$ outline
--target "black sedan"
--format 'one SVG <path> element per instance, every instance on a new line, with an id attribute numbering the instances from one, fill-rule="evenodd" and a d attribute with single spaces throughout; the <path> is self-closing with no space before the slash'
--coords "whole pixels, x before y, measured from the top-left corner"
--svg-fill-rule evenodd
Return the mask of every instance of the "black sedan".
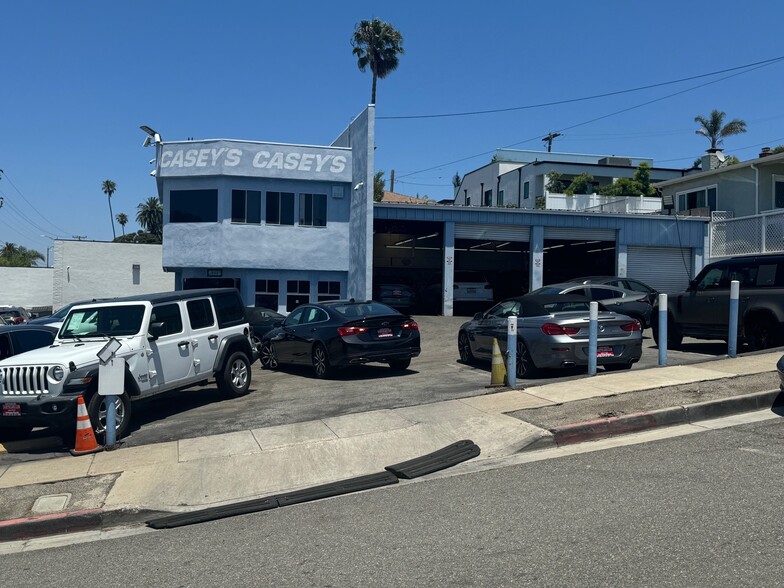
<path id="1" fill-rule="evenodd" d="M 262 307 L 254 307 L 250 306 L 246 308 L 246 313 L 251 330 L 250 337 L 254 346 L 260 351 L 261 343 L 261 339 L 269 330 L 280 325 L 285 318 L 282 314 L 270 309 Z"/>
<path id="2" fill-rule="evenodd" d="M 402 371 L 408 368 L 412 358 L 420 355 L 420 336 L 417 323 L 410 317 L 378 302 L 349 300 L 304 304 L 294 309 L 280 326 L 266 333 L 261 341 L 260 362 L 263 368 L 274 369 L 283 364 L 312 365 L 316 378 L 327 378 L 338 368 L 373 362 L 387 363 L 394 371 Z"/>
<path id="3" fill-rule="evenodd" d="M 46 346 L 51 345 L 59 329 L 43 325 L 34 325 L 22 324 L 17 326 L 0 326 L 0 360 L 31 350 Z"/>
<path id="4" fill-rule="evenodd" d="M 461 326 L 458 335 L 458 350 L 462 363 L 472 363 L 475 359 L 492 360 L 493 340 L 497 340 L 502 354 L 507 350 L 507 323 L 510 316 L 517 317 L 516 373 L 519 378 L 533 377 L 540 368 L 566 368 L 588 365 L 589 323 L 590 301 L 581 296 L 566 294 L 530 294 L 505 300 L 483 313 L 479 313 Z M 642 352 L 642 339 L 639 321 L 627 316 L 606 310 L 601 305 L 598 317 L 597 364 L 608 370 L 630 369 L 640 359 Z"/>

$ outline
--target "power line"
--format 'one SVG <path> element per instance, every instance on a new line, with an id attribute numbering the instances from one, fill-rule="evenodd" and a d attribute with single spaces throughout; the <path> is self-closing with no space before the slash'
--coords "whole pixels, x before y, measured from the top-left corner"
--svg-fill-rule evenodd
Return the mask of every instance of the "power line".
<path id="1" fill-rule="evenodd" d="M 24 195 L 14 183 L 4 170 L 0 169 L 0 173 L 9 183 L 16 191 L 19 195 L 28 205 L 42 219 L 47 223 L 56 229 L 58 233 L 63 233 L 67 232 L 50 221 L 37 210 Z M 45 232 L 49 232 L 49 231 L 42 229 Z"/>
<path id="2" fill-rule="evenodd" d="M 467 116 L 498 113 L 530 109 L 574 103 L 625 94 L 670 85 L 744 69 L 768 65 L 784 60 L 784 55 L 774 58 L 716 71 L 687 77 L 679 79 L 600 94 L 551 102 L 505 108 L 463 112 L 419 115 L 383 116 L 376 117 L 377 120 L 393 120 L 439 118 Z"/>
<path id="3" fill-rule="evenodd" d="M 658 102 L 713 84 L 744 74 L 769 65 L 775 61 L 784 60 L 784 56 L 773 60 L 769 60 L 753 68 L 726 76 L 669 94 L 632 106 L 603 115 L 569 126 L 557 130 L 557 132 L 562 132 L 583 126 Z M 487 151 L 446 163 L 401 175 L 399 178 L 403 178 L 422 173 L 485 155 L 496 152 L 494 151 Z M 536 136 L 517 142 L 507 145 L 501 148 L 509 148 L 540 139 L 545 135 L 537 134 Z"/>

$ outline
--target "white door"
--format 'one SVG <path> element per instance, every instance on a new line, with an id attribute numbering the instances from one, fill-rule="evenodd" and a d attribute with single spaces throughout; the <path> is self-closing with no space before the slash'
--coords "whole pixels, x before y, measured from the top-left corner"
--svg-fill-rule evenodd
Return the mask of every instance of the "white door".
<path id="1" fill-rule="evenodd" d="M 210 297 L 189 300 L 185 303 L 185 307 L 189 325 L 194 377 L 202 376 L 207 377 L 211 376 L 213 367 L 217 356 L 219 339 L 217 334 L 216 315 Z"/>
<path id="2" fill-rule="evenodd" d="M 154 306 L 151 313 L 150 324 L 163 323 L 165 334 L 150 342 L 148 357 L 150 377 L 151 388 L 171 388 L 186 382 L 192 373 L 193 351 L 189 330 L 183 320 L 181 303 L 172 302 Z"/>

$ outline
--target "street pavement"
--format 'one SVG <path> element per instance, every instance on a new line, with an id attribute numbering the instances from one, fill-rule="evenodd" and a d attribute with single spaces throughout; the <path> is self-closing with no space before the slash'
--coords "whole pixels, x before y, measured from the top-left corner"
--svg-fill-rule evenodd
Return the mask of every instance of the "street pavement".
<path id="1" fill-rule="evenodd" d="M 91 455 L 0 465 L 0 522 L 0 533 L 29 523 L 82 517 L 105 524 L 133 518 L 134 513 L 175 512 L 225 504 L 382 471 L 385 466 L 425 454 L 462 439 L 472 439 L 482 450 L 476 461 L 495 460 L 554 443 L 551 431 L 510 415 L 535 409 L 547 409 L 593 399 L 603 399 L 699 383 L 719 382 L 756 375 L 771 375 L 781 350 L 708 361 L 689 366 L 673 366 L 610 373 L 512 390 L 482 390 L 468 397 L 399 408 L 370 411 L 270 427 L 258 428 L 115 450 Z"/>

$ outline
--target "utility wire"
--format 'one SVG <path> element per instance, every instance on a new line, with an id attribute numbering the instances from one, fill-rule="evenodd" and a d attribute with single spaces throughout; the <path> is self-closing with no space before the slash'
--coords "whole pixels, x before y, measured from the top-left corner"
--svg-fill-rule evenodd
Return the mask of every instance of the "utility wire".
<path id="1" fill-rule="evenodd" d="M 572 125 L 558 129 L 557 132 L 562 132 L 583 126 L 658 102 L 710 85 L 753 71 L 784 59 L 784 56 L 773 60 L 768 60 L 755 67 L 697 85 L 632 106 L 622 109 Z M 458 163 L 488 154 L 495 153 L 496 150 L 490 150 L 439 165 L 408 173 L 399 175 L 397 179 L 400 179 Z M 542 138 L 545 134 L 537 134 L 536 136 L 501 147 L 501 149 L 515 147 Z"/>
<path id="2" fill-rule="evenodd" d="M 57 230 L 56 233 L 64 234 L 68 232 L 53 223 L 40 213 L 24 195 L 14 183 L 4 170 L 0 169 L 0 173 L 16 191 L 19 195 L 28 205 L 42 219 Z M 52 231 L 42 229 L 27 219 L 29 222 L 47 234 Z"/>
<path id="3" fill-rule="evenodd" d="M 687 77 L 679 79 L 600 94 L 551 102 L 505 108 L 463 112 L 419 115 L 383 116 L 376 117 L 377 120 L 393 120 L 439 118 L 467 116 L 507 112 L 553 106 L 591 100 L 630 93 L 665 86 L 744 69 L 768 65 L 784 60 L 784 55 L 765 60 L 712 72 Z"/>

